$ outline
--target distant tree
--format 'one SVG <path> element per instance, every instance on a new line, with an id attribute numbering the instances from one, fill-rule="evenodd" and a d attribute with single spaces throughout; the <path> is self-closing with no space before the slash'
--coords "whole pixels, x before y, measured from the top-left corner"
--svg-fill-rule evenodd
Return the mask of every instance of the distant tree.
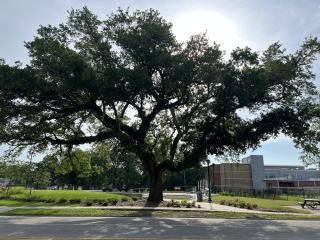
<path id="1" fill-rule="evenodd" d="M 112 146 L 109 142 L 103 141 L 105 142 L 100 142 L 96 144 L 92 147 L 90 151 L 91 157 L 91 173 L 89 178 L 87 179 L 86 184 L 89 188 L 91 187 L 99 189 L 101 189 L 105 188 L 108 183 L 109 175 L 108 177 L 107 170 L 111 168 L 112 163 L 111 162 L 111 157 L 110 157 L 112 150 Z"/>
<path id="2" fill-rule="evenodd" d="M 10 161 L 6 160 L 6 161 L 1 163 L 1 167 L 0 171 L 1 173 L 1 177 L 3 177 L 9 179 L 9 185 L 19 185 L 26 186 L 26 185 L 28 181 L 28 174 L 30 171 L 30 167 L 27 165 L 25 161 L 24 161 L 13 159 L 8 160 Z"/>
<path id="3" fill-rule="evenodd" d="M 39 189 L 44 189 L 48 187 L 52 186 L 52 176 L 50 170 L 47 165 L 43 164 L 43 162 L 36 162 L 35 165 L 34 171 L 32 177 L 33 175 L 32 183 L 34 188 Z"/>
<path id="4" fill-rule="evenodd" d="M 189 188 L 193 186 L 197 186 L 199 179 L 199 175 L 202 168 L 199 166 L 195 166 L 195 167 L 177 172 L 172 172 L 168 171 L 165 175 L 164 180 L 164 186 L 165 186 L 171 189 L 175 187 L 187 187 L 188 190 Z M 181 188 L 182 190 L 185 188 Z"/>
<path id="5" fill-rule="evenodd" d="M 4 178 L 6 174 L 6 166 L 7 166 L 6 162 L 0 159 L 0 178 Z"/>
<path id="6" fill-rule="evenodd" d="M 135 153 L 128 151 L 124 148 L 119 146 L 114 146 L 111 156 L 111 160 L 112 166 L 108 172 L 109 176 L 112 181 L 112 185 L 117 187 L 119 189 L 123 189 L 127 190 L 131 188 L 137 187 L 141 187 L 143 175 L 143 169 Z"/>
<path id="7" fill-rule="evenodd" d="M 119 146 L 119 143 L 115 141 L 105 141 L 94 145 L 91 151 L 91 164 L 92 172 L 91 176 L 88 180 L 90 184 L 94 184 L 97 188 L 108 188 L 108 185 L 112 185 L 112 188 L 123 189 L 127 190 L 134 187 L 141 187 L 142 175 L 141 165 L 136 155 L 124 148 Z"/>
<path id="8" fill-rule="evenodd" d="M 61 155 L 59 159 L 59 162 L 57 166 L 57 173 L 64 179 L 65 183 L 71 186 L 76 189 L 81 185 L 81 183 L 84 179 L 89 177 L 91 173 L 91 157 L 89 152 L 77 148 L 70 152 L 66 152 Z"/>
<path id="9" fill-rule="evenodd" d="M 49 185 L 51 186 L 55 186 L 59 183 L 58 182 L 59 175 L 57 171 L 57 166 L 59 163 L 59 154 L 47 154 L 47 155 L 43 157 L 43 158 L 39 163 L 39 169 L 41 169 L 49 174 L 49 181 L 50 181 Z"/>
<path id="10" fill-rule="evenodd" d="M 31 59 L 30 64 L 10 66 L 4 62 L 0 62 L 0 142 L 20 149 L 31 145 L 35 151 L 41 151 L 50 147 L 59 146 L 69 148 L 82 144 L 101 142 L 110 139 L 117 139 L 121 145 L 136 155 L 150 176 L 150 190 L 148 200 L 154 202 L 162 202 L 162 178 L 165 171 L 180 171 L 196 165 L 208 154 L 220 155 L 229 150 L 243 152 L 248 148 L 254 148 L 261 142 L 282 132 L 299 142 L 304 138 L 314 117 L 319 117 L 319 111 L 315 108 L 317 92 L 313 80 L 312 65 L 320 45 L 316 38 L 308 38 L 297 51 L 291 54 L 286 53 L 279 43 L 272 44 L 267 50 L 260 55 L 249 48 L 235 49 L 226 61 L 218 44 L 210 44 L 205 35 L 192 36 L 186 43 L 178 43 L 171 30 L 172 25 L 164 20 L 156 10 L 137 11 L 131 14 L 127 11 L 120 10 L 103 21 L 84 7 L 82 10 L 71 10 L 67 23 L 56 26 L 41 26 L 34 40 L 25 44 Z M 250 117 L 244 117 L 244 112 Z"/>

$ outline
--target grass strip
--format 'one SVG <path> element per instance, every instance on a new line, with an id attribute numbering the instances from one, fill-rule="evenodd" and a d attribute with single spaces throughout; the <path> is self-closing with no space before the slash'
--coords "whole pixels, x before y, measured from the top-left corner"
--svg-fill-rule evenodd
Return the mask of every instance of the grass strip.
<path id="1" fill-rule="evenodd" d="M 12 216 L 26 215 L 24 216 L 59 216 L 82 217 L 157 217 L 180 218 L 221 218 L 234 219 L 277 220 L 320 220 L 320 215 L 305 215 L 283 214 L 273 214 L 253 213 L 231 212 L 227 212 L 193 211 L 179 211 L 151 210 L 140 210 L 98 209 L 92 209 L 80 208 L 74 209 L 70 208 L 60 209 L 51 209 L 47 208 L 37 209 L 28 209 L 18 208 L 1 214 L 3 215 Z"/>
<path id="2" fill-rule="evenodd" d="M 280 199 L 275 200 L 263 198 L 253 197 L 232 196 L 228 196 L 218 195 L 213 197 L 213 201 L 218 203 L 222 201 L 222 200 L 226 202 L 230 201 L 234 201 L 238 199 L 240 201 L 251 204 L 257 204 L 260 209 L 264 209 L 268 211 L 276 210 L 281 211 L 295 213 L 303 213 L 307 214 L 309 212 L 308 211 L 301 209 L 296 209 L 288 207 L 289 206 L 298 206 L 297 202 L 302 199 L 295 197 L 290 197 L 287 201 L 282 195 Z"/>

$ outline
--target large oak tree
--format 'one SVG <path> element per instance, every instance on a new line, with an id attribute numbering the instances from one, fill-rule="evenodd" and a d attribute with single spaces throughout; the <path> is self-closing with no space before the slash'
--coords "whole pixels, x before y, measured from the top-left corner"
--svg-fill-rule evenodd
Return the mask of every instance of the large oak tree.
<path id="1" fill-rule="evenodd" d="M 286 53 L 279 43 L 272 44 L 267 50 L 260 54 L 248 48 L 236 49 L 226 58 L 216 43 L 210 44 L 205 35 L 192 36 L 186 43 L 178 43 L 172 31 L 171 24 L 166 21 L 154 10 L 130 12 L 119 10 L 103 21 L 84 7 L 80 10 L 70 10 L 67 23 L 56 26 L 41 26 L 33 40 L 25 44 L 31 59 L 30 64 L 10 66 L 3 61 L 0 64 L 0 142 L 20 149 L 29 145 L 39 151 L 56 146 L 70 148 L 75 145 L 99 142 L 108 139 L 116 139 L 122 146 L 136 154 L 150 174 L 150 186 L 149 201 L 158 202 L 162 201 L 162 176 L 165 170 L 178 171 L 196 165 L 208 154 L 218 155 L 230 151 L 240 152 L 258 146 L 260 142 L 283 133 L 299 142 L 309 130 L 309 124 L 318 114 L 316 98 L 317 92 L 313 80 L 312 65 L 320 45 L 316 38 L 308 38 L 295 53 Z"/>

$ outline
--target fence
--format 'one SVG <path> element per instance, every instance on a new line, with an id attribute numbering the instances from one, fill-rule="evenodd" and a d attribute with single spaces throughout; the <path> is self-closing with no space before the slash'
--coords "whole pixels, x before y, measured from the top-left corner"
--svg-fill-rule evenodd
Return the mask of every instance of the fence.
<path id="1" fill-rule="evenodd" d="M 278 195 L 297 196 L 307 198 L 316 198 L 320 197 L 320 188 L 318 187 L 283 187 L 277 188 L 279 187 L 270 188 L 262 190 L 257 190 L 250 188 L 237 187 L 227 186 L 213 186 L 211 190 L 215 193 L 220 193 L 232 195 L 243 196 L 260 196 L 265 197 L 269 196 Z"/>

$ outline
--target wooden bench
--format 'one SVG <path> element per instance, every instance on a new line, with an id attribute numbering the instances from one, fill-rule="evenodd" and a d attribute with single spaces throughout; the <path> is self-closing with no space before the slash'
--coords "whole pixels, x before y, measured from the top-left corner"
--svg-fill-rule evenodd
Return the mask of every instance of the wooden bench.
<path id="1" fill-rule="evenodd" d="M 302 202 L 298 202 L 299 206 L 300 204 L 303 209 L 306 206 L 310 207 L 314 209 L 316 209 L 320 204 L 320 199 L 304 199 L 304 201 Z"/>

